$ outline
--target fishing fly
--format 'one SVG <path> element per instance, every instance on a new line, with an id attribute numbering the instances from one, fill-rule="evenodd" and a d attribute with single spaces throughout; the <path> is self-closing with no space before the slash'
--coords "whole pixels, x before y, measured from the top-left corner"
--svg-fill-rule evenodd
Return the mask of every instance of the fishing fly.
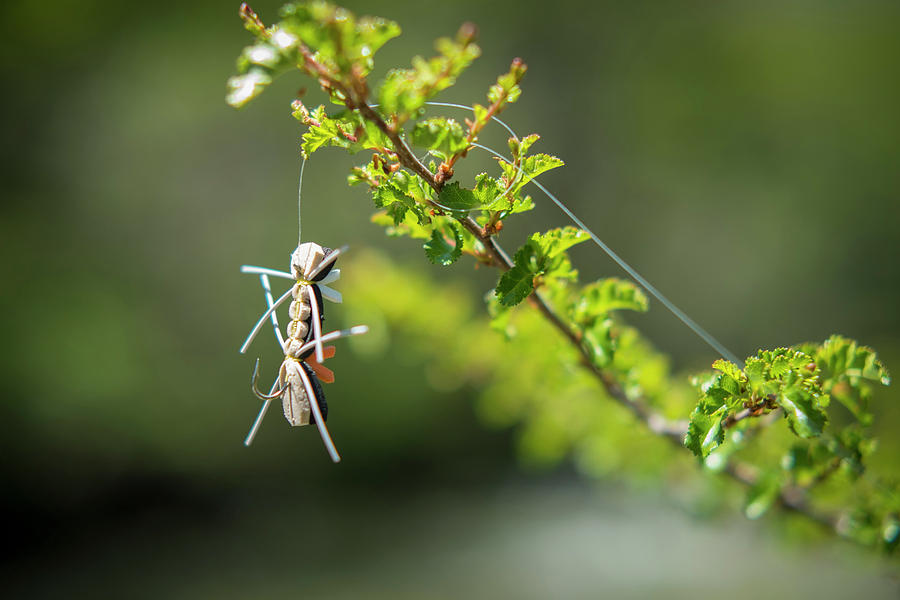
<path id="1" fill-rule="evenodd" d="M 293 426 L 316 425 L 328 452 L 334 462 L 339 462 L 340 458 L 325 424 L 328 409 L 321 383 L 334 382 L 334 373 L 323 365 L 325 359 L 334 357 L 335 348 L 324 344 L 344 337 L 366 333 L 367 326 L 358 326 L 322 334 L 324 315 L 324 299 L 340 304 L 342 298 L 340 293 L 325 285 L 338 279 L 341 270 L 334 268 L 337 260 L 348 248 L 331 249 L 312 242 L 303 242 L 301 237 L 290 258 L 290 272 L 249 265 L 240 266 L 242 273 L 258 274 L 268 308 L 258 320 L 239 350 L 243 354 L 269 320 L 284 357 L 277 376 L 268 393 L 260 391 L 257 386 L 259 362 L 257 358 L 251 378 L 251 390 L 264 403 L 244 443 L 249 446 L 254 439 L 264 416 L 271 402 L 281 398 L 285 419 Z M 269 277 L 293 280 L 294 284 L 275 301 Z M 277 309 L 290 297 L 289 320 L 283 336 L 278 323 Z M 302 191 L 302 181 L 306 160 L 303 156 L 298 187 L 298 215 Z"/>

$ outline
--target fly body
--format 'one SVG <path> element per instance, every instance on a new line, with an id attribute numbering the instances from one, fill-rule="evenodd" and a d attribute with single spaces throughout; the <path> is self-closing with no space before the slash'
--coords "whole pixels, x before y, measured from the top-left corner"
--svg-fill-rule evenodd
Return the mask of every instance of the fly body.
<path id="1" fill-rule="evenodd" d="M 324 310 L 323 301 L 342 302 L 341 294 L 326 285 L 340 277 L 340 270 L 334 268 L 337 258 L 346 250 L 346 246 L 333 250 L 313 242 L 301 242 L 291 254 L 289 272 L 248 265 L 241 266 L 241 271 L 258 275 L 265 294 L 267 309 L 258 320 L 240 349 L 243 354 L 267 321 L 271 322 L 276 337 L 284 357 L 276 379 L 268 393 L 261 392 L 257 386 L 259 361 L 257 359 L 251 380 L 251 389 L 264 403 L 245 441 L 245 445 L 250 445 L 271 402 L 281 398 L 285 418 L 291 426 L 316 425 L 332 460 L 338 463 L 340 459 L 325 425 L 328 410 L 321 382 L 334 382 L 333 372 L 322 364 L 334 355 L 334 347 L 323 344 L 347 336 L 365 333 L 369 328 L 359 326 L 323 334 Z M 271 292 L 270 277 L 292 280 L 292 286 L 276 300 Z M 283 336 L 278 323 L 277 308 L 289 299 L 288 322 Z"/>

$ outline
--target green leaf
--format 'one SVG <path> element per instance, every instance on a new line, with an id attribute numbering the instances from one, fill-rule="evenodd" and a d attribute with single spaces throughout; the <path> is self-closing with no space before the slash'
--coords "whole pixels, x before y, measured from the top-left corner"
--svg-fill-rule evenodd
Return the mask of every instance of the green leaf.
<path id="1" fill-rule="evenodd" d="M 725 432 L 723 422 L 727 414 L 727 406 L 708 398 L 700 401 L 695 408 L 691 415 L 688 430 L 684 440 L 684 445 L 693 452 L 696 457 L 705 458 L 716 448 L 725 441 Z"/>
<path id="2" fill-rule="evenodd" d="M 778 476 L 774 474 L 766 474 L 760 478 L 748 491 L 745 502 L 744 513 L 748 519 L 756 519 L 764 515 L 772 506 L 777 500 L 781 491 L 781 485 Z"/>
<path id="3" fill-rule="evenodd" d="M 414 145 L 425 147 L 444 160 L 457 153 L 465 150 L 468 146 L 466 134 L 461 124 L 453 119 L 437 117 L 419 121 L 415 124 L 411 134 L 411 140 Z"/>
<path id="4" fill-rule="evenodd" d="M 534 288 L 533 282 L 534 276 L 528 268 L 516 265 L 502 275 L 496 287 L 495 292 L 501 304 L 505 306 L 513 306 L 520 303 L 533 292 Z"/>
<path id="5" fill-rule="evenodd" d="M 344 148 L 353 153 L 366 149 L 380 150 L 391 145 L 390 141 L 376 125 L 363 119 L 355 112 L 344 110 L 332 116 L 328 115 L 324 106 L 320 105 L 310 112 L 299 100 L 293 103 L 293 116 L 309 128 L 303 135 L 301 148 L 307 157 L 322 147 L 330 146 Z"/>
<path id="6" fill-rule="evenodd" d="M 386 115 L 393 115 L 393 120 L 401 124 L 405 122 L 424 106 L 425 102 L 441 91 L 453 85 L 458 77 L 480 54 L 480 49 L 472 41 L 471 37 L 461 31 L 456 39 L 440 38 L 435 45 L 439 55 L 429 60 L 418 57 L 413 58 L 411 69 L 394 69 L 389 71 L 378 92 L 379 109 Z"/>
<path id="7" fill-rule="evenodd" d="M 515 102 L 521 94 L 521 90 L 518 85 L 527 70 L 527 66 L 519 59 L 515 59 L 512 63 L 509 72 L 498 77 L 497 83 L 491 86 L 488 93 L 488 100 L 493 104 L 497 104 L 497 113 L 507 104 Z"/>
<path id="8" fill-rule="evenodd" d="M 243 22 L 246 30 L 258 37 L 265 37 L 266 35 L 265 26 L 254 11 L 246 4 L 242 4 L 239 11 L 239 15 Z"/>
<path id="9" fill-rule="evenodd" d="M 871 381 L 887 385 L 891 382 L 887 371 L 878 359 L 874 351 L 864 346 L 859 346 L 855 341 L 839 336 L 831 336 L 815 353 L 816 364 L 822 373 L 823 389 L 844 405 L 864 426 L 871 422 L 872 416 L 868 409 L 868 402 L 871 390 L 867 382 Z"/>
<path id="10" fill-rule="evenodd" d="M 232 77 L 227 81 L 228 92 L 226 98 L 226 102 L 231 106 L 235 108 L 241 108 L 254 98 L 258 96 L 272 81 L 272 77 L 262 69 L 253 69 L 244 74 Z"/>
<path id="11" fill-rule="evenodd" d="M 601 368 L 606 368 L 612 365 L 613 360 L 616 348 L 616 343 L 612 332 L 613 322 L 608 319 L 595 322 L 588 328 L 583 331 L 582 338 L 583 343 L 590 354 L 591 363 Z"/>
<path id="12" fill-rule="evenodd" d="M 367 74 L 372 68 L 374 55 L 382 45 L 400 33 L 400 27 L 392 21 L 370 17 L 357 18 L 349 11 L 324 1 L 288 3 L 281 11 L 282 20 L 268 29 L 250 8 L 242 8 L 241 15 L 246 29 L 258 38 L 258 43 L 245 48 L 238 60 L 239 75 L 229 80 L 228 104 L 239 108 L 258 95 L 277 76 L 295 68 L 304 70 L 307 56 L 312 56 L 333 79 L 347 83 L 351 76 L 356 77 Z M 340 94 L 331 88 L 332 99 L 341 104 Z M 314 76 L 318 79 L 320 72 L 316 69 Z"/>
<path id="13" fill-rule="evenodd" d="M 424 244 L 425 254 L 432 263 L 445 266 L 453 264 L 461 255 L 463 247 L 463 239 L 455 223 L 447 221 L 434 229 L 430 240 Z"/>
<path id="14" fill-rule="evenodd" d="M 386 213 L 393 220 L 394 226 L 397 226 L 404 221 L 409 210 L 408 207 L 400 203 L 396 203 L 387 208 Z"/>
<path id="15" fill-rule="evenodd" d="M 542 234 L 536 233 L 531 236 L 530 241 L 531 245 L 535 248 L 542 257 L 553 258 L 564 252 L 569 248 L 590 239 L 588 234 L 581 229 L 571 226 L 554 229 Z"/>
<path id="16" fill-rule="evenodd" d="M 386 210 L 375 213 L 371 219 L 373 223 L 385 227 L 387 235 L 393 237 L 408 236 L 414 239 L 422 239 L 429 240 L 432 236 L 432 229 L 419 224 L 418 220 L 412 212 L 406 211 L 406 208 L 399 204 L 395 204 Z M 404 213 L 401 220 L 397 221 L 396 216 L 401 210 Z"/>
<path id="17" fill-rule="evenodd" d="M 514 337 L 516 332 L 511 323 L 512 311 L 510 307 L 501 303 L 499 297 L 494 293 L 488 293 L 485 298 L 488 312 L 491 318 L 490 324 L 492 329 L 502 334 L 508 341 Z"/>
<path id="18" fill-rule="evenodd" d="M 767 381 L 767 370 L 765 361 L 752 357 L 747 360 L 744 368 L 744 372 L 752 389 L 759 395 L 767 395 L 767 393 L 759 393 Z"/>
<path id="19" fill-rule="evenodd" d="M 323 1 L 289 3 L 281 9 L 282 21 L 277 25 L 278 29 L 294 37 L 316 54 L 316 60 L 337 73 L 348 74 L 355 69 L 363 75 L 371 70 L 375 53 L 388 41 L 402 33 L 396 22 L 380 18 L 368 17 L 358 18 L 350 11 Z"/>
<path id="20" fill-rule="evenodd" d="M 476 185 L 474 192 L 482 203 L 482 208 L 491 211 L 502 211 L 506 214 L 514 214 L 532 210 L 535 206 L 531 197 L 527 195 L 523 197 L 520 192 L 508 192 L 504 183 L 485 174 L 481 174 L 476 177 Z"/>
<path id="21" fill-rule="evenodd" d="M 415 179 L 402 171 L 398 171 L 388 178 L 381 175 L 377 176 L 369 172 L 370 164 L 365 168 L 356 170 L 356 179 L 363 178 L 368 182 L 376 182 L 370 188 L 375 206 L 386 209 L 372 220 L 388 228 L 387 234 L 393 236 L 408 235 L 414 238 L 429 239 L 432 233 L 431 220 L 427 214 L 425 205 L 412 195 L 421 193 Z"/>
<path id="22" fill-rule="evenodd" d="M 877 448 L 877 442 L 859 424 L 852 424 L 842 429 L 837 435 L 827 437 L 819 444 L 828 451 L 830 456 L 839 458 L 851 478 L 856 478 L 865 472 L 864 460 Z"/>
<path id="23" fill-rule="evenodd" d="M 801 438 L 809 438 L 821 435 L 827 422 L 827 414 L 818 405 L 818 399 L 813 393 L 794 387 L 777 396 L 776 402 L 781 406 L 792 431 Z"/>
<path id="24" fill-rule="evenodd" d="M 481 204 L 477 196 L 470 190 L 460 187 L 459 182 L 452 182 L 443 186 L 440 193 L 437 201 L 440 206 L 449 209 L 456 214 L 466 214 L 470 211 L 475 209 L 480 208 Z"/>
<path id="25" fill-rule="evenodd" d="M 480 206 L 488 210 L 500 210 L 508 208 L 509 202 L 503 194 L 504 189 L 500 182 L 490 176 L 486 173 L 482 173 L 476 176 L 476 183 L 473 192 Z"/>
<path id="26" fill-rule="evenodd" d="M 373 200 L 376 207 L 385 208 L 397 203 L 409 208 L 413 208 L 416 204 L 415 199 L 404 193 L 398 186 L 391 182 L 387 181 L 372 190 Z"/>
<path id="27" fill-rule="evenodd" d="M 728 376 L 733 380 L 739 382 L 744 379 L 744 375 L 738 366 L 731 362 L 723 359 L 717 359 L 712 366 L 715 369 Z"/>
<path id="28" fill-rule="evenodd" d="M 506 178 L 506 180 L 513 183 L 510 187 L 510 193 L 514 194 L 519 192 L 527 183 L 541 174 L 550 170 L 563 166 L 564 162 L 560 159 L 546 154 L 537 154 L 523 158 L 517 167 L 513 164 L 500 160 L 500 164 Z"/>
<path id="29" fill-rule="evenodd" d="M 813 388 L 819 388 L 817 379 L 818 375 L 812 357 L 803 352 L 787 348 L 778 348 L 774 350 L 761 350 L 756 357 L 749 357 L 744 369 L 750 391 L 755 397 L 762 398 L 772 395 L 779 395 L 786 387 Z M 827 402 L 826 398 L 822 395 L 821 402 Z"/>
<path id="30" fill-rule="evenodd" d="M 534 143 L 540 139 L 539 135 L 535 133 L 532 133 L 520 139 L 513 137 L 509 138 L 508 143 L 512 156 L 516 159 L 527 154 L 527 152 Z"/>
<path id="31" fill-rule="evenodd" d="M 535 205 L 532 198 L 527 195 L 523 197 L 517 193 L 514 198 L 513 204 L 508 213 L 513 214 L 529 211 L 535 208 Z"/>
<path id="32" fill-rule="evenodd" d="M 535 277 L 540 276 L 548 282 L 552 280 L 573 280 L 578 276 L 565 253 L 566 249 L 589 238 L 586 233 L 574 227 L 565 227 L 551 230 L 543 234 L 536 233 L 529 237 L 529 241 L 518 250 L 514 257 L 514 267 L 502 275 L 496 288 L 496 292 L 502 303 L 509 306 L 521 303 L 534 289 Z"/>
<path id="33" fill-rule="evenodd" d="M 570 308 L 573 320 L 579 323 L 591 323 L 598 318 L 604 318 L 613 310 L 632 310 L 640 312 L 647 312 L 649 303 L 646 296 L 641 289 L 631 282 L 615 278 L 606 278 L 593 283 L 583 288 L 575 303 Z"/>

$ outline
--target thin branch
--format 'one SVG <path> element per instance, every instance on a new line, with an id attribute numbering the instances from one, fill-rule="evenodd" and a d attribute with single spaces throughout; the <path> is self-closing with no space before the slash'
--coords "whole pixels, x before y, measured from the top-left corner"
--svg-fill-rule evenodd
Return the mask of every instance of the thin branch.
<path id="1" fill-rule="evenodd" d="M 781 491 L 777 499 L 780 506 L 787 510 L 803 516 L 823 527 L 830 533 L 835 533 L 842 537 L 847 537 L 840 524 L 839 517 L 820 511 L 809 505 L 805 491 L 800 488 L 792 486 L 786 486 Z M 724 472 L 732 478 L 748 487 L 752 487 L 757 484 L 759 477 L 756 469 L 745 463 L 731 461 L 727 464 Z"/>
<path id="2" fill-rule="evenodd" d="M 768 414 L 772 411 L 778 408 L 774 395 L 770 396 L 756 403 L 752 403 L 741 411 L 727 417 L 723 422 L 723 427 L 727 429 L 732 427 L 742 420 L 753 417 L 761 417 Z"/>
<path id="3" fill-rule="evenodd" d="M 652 410 L 644 399 L 629 396 L 613 374 L 596 366 L 577 332 L 559 316 L 538 291 L 534 290 L 528 297 L 529 303 L 555 328 L 568 340 L 581 356 L 581 364 L 595 376 L 610 398 L 627 409 L 654 434 L 662 436 L 681 448 L 689 425 L 686 420 L 670 420 Z M 368 104 L 367 91 L 364 80 L 357 78 L 348 86 L 331 75 L 325 67 L 316 61 L 307 49 L 301 48 L 305 63 L 301 68 L 311 75 L 317 76 L 323 88 L 337 90 L 343 97 L 347 107 L 356 110 L 366 119 L 375 124 L 390 140 L 399 163 L 417 175 L 431 187 L 437 195 L 441 193 L 445 179 L 433 173 L 415 156 L 397 129 L 388 124 L 378 112 Z M 786 509 L 799 514 L 844 537 L 838 518 L 815 509 L 809 505 L 805 491 L 796 487 L 785 487 L 779 494 L 778 503 Z M 494 238 L 471 217 L 456 218 L 483 246 L 491 264 L 505 272 L 513 267 L 513 263 Z M 758 478 L 755 468 L 745 463 L 730 460 L 723 471 L 734 480 L 748 487 L 756 485 Z M 747 408 L 726 419 L 725 427 L 730 427 L 743 419 L 762 415 L 770 407 L 768 398 L 761 403 Z M 428 201 L 432 208 L 443 213 L 438 204 Z"/>

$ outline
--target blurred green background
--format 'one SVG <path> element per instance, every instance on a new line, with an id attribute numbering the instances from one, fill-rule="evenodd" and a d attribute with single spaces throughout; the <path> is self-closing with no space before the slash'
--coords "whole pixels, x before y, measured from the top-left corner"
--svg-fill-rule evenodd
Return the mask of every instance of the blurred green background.
<path id="1" fill-rule="evenodd" d="M 297 239 L 295 203 L 299 125 L 289 116 L 289 100 L 310 82 L 289 75 L 241 113 L 224 105 L 225 81 L 248 38 L 237 17 L 237 1 L 144 5 L 89 0 L 13 1 L 4 10 L 2 65 L 4 75 L 0 289 L 2 424 L 3 587 L 16 597 L 284 597 L 599 597 L 760 597 L 895 597 L 899 587 L 882 565 L 840 545 L 784 545 L 772 530 L 730 512 L 710 521 L 693 519 L 674 496 L 642 492 L 614 481 L 586 482 L 567 467 L 537 473 L 518 466 L 512 434 L 479 425 L 471 402 L 476 390 L 436 382 L 424 357 L 405 351 L 410 341 L 390 323 L 372 323 L 376 346 L 342 347 L 331 364 L 339 380 L 328 388 L 331 429 L 345 462 L 331 466 L 314 430 L 291 430 L 273 409 L 252 449 L 240 444 L 259 406 L 247 389 L 252 360 L 236 350 L 263 306 L 256 280 L 237 271 L 242 262 L 284 268 Z M 627 260 L 738 354 L 842 333 L 878 349 L 889 368 L 900 371 L 900 206 L 900 2 L 623 2 L 393 1 L 344 2 L 349 9 L 396 19 L 405 32 L 378 55 L 379 72 L 431 51 L 433 38 L 454 33 L 465 19 L 478 24 L 483 56 L 441 100 L 475 103 L 516 55 L 529 64 L 522 100 L 503 116 L 519 133 L 541 132 L 541 150 L 561 156 L 569 165 L 542 179 Z M 343 183 L 351 159 L 333 150 L 315 155 L 305 179 L 304 237 L 329 245 L 353 245 L 343 270 L 352 271 L 352 253 L 383 252 L 412 279 L 442 277 L 477 310 L 491 277 L 465 263 L 438 273 L 413 242 L 388 240 L 369 220 L 371 200 Z M 649 314 L 632 319 L 681 370 L 704 369 L 716 357 L 656 303 Z M 897 464 L 898 395 L 895 388 L 875 396 L 881 435 L 880 464 Z M 520 228 L 504 232 L 503 245 L 514 249 L 526 230 L 566 224 L 559 212 L 543 203 Z M 620 273 L 596 248 L 583 245 L 572 253 L 585 279 Z M 330 324 L 367 310 L 347 294 L 344 306 L 328 306 Z M 273 373 L 279 357 L 267 335 L 253 349 Z M 252 3 L 264 21 L 274 21 L 280 1 Z M 379 286 L 378 273 L 356 273 L 357 280 Z M 501 146 L 504 137 L 495 131 L 485 141 Z"/>

